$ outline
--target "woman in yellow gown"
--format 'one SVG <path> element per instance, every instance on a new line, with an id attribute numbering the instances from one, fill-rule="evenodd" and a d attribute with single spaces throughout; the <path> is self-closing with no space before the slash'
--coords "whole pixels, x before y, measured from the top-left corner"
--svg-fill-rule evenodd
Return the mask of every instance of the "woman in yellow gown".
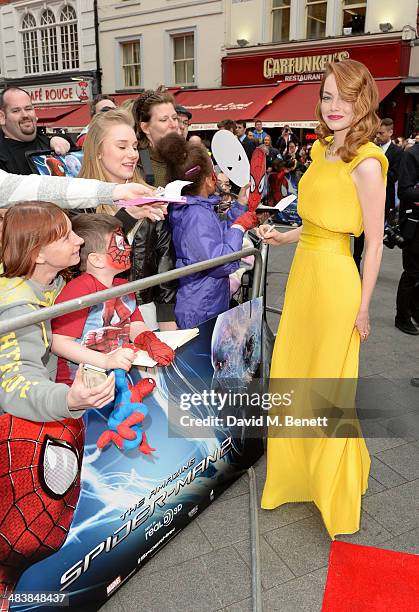
<path id="1" fill-rule="evenodd" d="M 384 219 L 385 184 L 388 162 L 381 149 L 372 143 L 380 121 L 375 112 L 378 105 L 378 94 L 374 80 L 365 66 L 351 59 L 328 65 L 320 87 L 320 99 L 316 110 L 320 124 L 318 130 L 319 139 L 312 148 L 312 163 L 299 183 L 298 212 L 303 222 L 301 227 L 285 233 L 274 231 L 267 233 L 270 226 L 261 226 L 258 233 L 265 243 L 276 245 L 298 242 L 287 285 L 284 306 L 272 359 L 270 378 L 273 386 L 275 379 L 356 379 L 358 375 L 359 345 L 368 338 L 370 331 L 368 309 L 381 262 Z M 354 533 L 359 529 L 361 497 L 367 488 L 370 459 L 363 436 L 348 438 L 287 438 L 283 437 L 268 437 L 267 476 L 262 498 L 262 508 L 271 509 L 288 502 L 314 501 L 320 512 L 332 540 L 339 533 Z M 362 284 L 350 250 L 350 234 L 359 235 L 365 230 L 366 246 Z"/>

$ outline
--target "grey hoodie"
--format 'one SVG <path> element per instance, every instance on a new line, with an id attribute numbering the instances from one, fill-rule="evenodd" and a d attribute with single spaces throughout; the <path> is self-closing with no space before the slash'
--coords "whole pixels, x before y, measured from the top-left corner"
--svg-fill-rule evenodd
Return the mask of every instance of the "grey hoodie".
<path id="1" fill-rule="evenodd" d="M 52 335 L 50 321 L 44 321 L 6 334 L 0 337 L 0 414 L 6 412 L 18 417 L 34 421 L 45 422 L 80 417 L 85 411 L 69 411 L 67 403 L 68 385 L 55 383 L 56 358 L 50 351 Z M 43 286 L 30 280 L 19 278 L 0 278 L 0 321 L 9 320 L 14 317 L 38 310 L 43 307 L 52 306 L 64 283 L 63 278 L 59 277 L 48 286 Z"/>

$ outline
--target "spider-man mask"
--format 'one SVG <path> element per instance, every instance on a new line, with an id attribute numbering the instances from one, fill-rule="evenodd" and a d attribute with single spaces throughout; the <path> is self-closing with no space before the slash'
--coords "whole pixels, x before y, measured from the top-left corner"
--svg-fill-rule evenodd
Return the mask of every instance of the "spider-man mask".
<path id="1" fill-rule="evenodd" d="M 248 201 L 248 209 L 253 212 L 257 207 L 260 204 L 264 189 L 266 177 L 266 156 L 262 149 L 256 148 L 252 155 L 250 166 L 250 191 Z"/>
<path id="2" fill-rule="evenodd" d="M 0 596 L 10 594 L 25 569 L 57 551 L 67 538 L 80 492 L 80 474 L 84 445 L 84 427 L 81 419 L 68 419 L 46 423 L 33 422 L 4 414 L 0 418 Z M 0 600 L 0 610 L 7 610 L 7 600 Z"/>
<path id="3" fill-rule="evenodd" d="M 122 230 L 119 229 L 112 233 L 107 252 L 107 263 L 110 267 L 119 271 L 123 271 L 129 269 L 131 265 L 130 261 L 131 247 L 126 241 Z"/>

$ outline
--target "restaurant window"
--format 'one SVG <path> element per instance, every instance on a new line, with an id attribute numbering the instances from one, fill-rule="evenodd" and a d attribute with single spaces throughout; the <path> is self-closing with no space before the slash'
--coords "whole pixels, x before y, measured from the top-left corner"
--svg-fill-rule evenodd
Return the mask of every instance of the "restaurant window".
<path id="1" fill-rule="evenodd" d="M 308 0 L 306 3 L 306 35 L 307 39 L 316 39 L 325 37 L 326 29 L 327 1 L 319 0 Z"/>
<path id="2" fill-rule="evenodd" d="M 45 10 L 41 16 L 41 48 L 42 66 L 44 72 L 57 71 L 59 67 L 58 64 L 58 58 L 57 35 L 55 18 L 53 12 L 50 10 Z"/>
<path id="3" fill-rule="evenodd" d="M 140 41 L 136 40 L 137 41 L 130 41 L 122 43 L 121 42 L 122 54 L 123 88 L 131 88 L 140 87 L 141 83 L 141 70 L 140 47 Z"/>
<path id="4" fill-rule="evenodd" d="M 278 42 L 289 41 L 290 21 L 290 8 L 291 0 L 272 0 L 272 42 Z"/>
<path id="5" fill-rule="evenodd" d="M 27 13 L 24 17 L 22 23 L 23 53 L 25 74 L 30 74 L 39 72 L 39 62 L 36 23 L 35 17 L 31 13 Z"/>
<path id="6" fill-rule="evenodd" d="M 195 82 L 195 50 L 194 33 L 188 32 L 189 33 L 172 35 L 173 53 L 173 82 L 177 85 L 193 85 Z"/>
<path id="7" fill-rule="evenodd" d="M 60 16 L 60 29 L 62 58 L 62 70 L 77 69 L 79 65 L 78 34 L 76 12 L 72 6 L 66 5 L 62 10 Z"/>
<path id="8" fill-rule="evenodd" d="M 356 2 L 353 0 L 343 0 L 343 28 L 351 28 L 352 30 L 351 34 L 364 33 L 365 29 L 365 19 L 366 13 L 367 1 L 361 2 Z"/>

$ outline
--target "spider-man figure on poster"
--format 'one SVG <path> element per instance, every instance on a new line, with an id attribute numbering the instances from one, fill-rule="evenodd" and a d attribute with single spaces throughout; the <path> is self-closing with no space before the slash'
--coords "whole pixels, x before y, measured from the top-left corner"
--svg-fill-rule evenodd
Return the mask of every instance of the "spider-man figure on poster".
<path id="1" fill-rule="evenodd" d="M 115 375 L 116 393 L 115 398 L 114 407 L 108 419 L 108 429 L 102 433 L 97 442 L 98 448 L 102 449 L 112 441 L 121 450 L 131 450 L 137 448 L 143 454 L 150 454 L 156 449 L 149 446 L 142 424 L 145 418 L 148 414 L 148 409 L 142 401 L 142 400 L 153 391 L 156 385 L 155 381 L 151 378 L 144 378 L 134 385 L 128 383 L 125 372 L 120 369 L 115 369 Z"/>

